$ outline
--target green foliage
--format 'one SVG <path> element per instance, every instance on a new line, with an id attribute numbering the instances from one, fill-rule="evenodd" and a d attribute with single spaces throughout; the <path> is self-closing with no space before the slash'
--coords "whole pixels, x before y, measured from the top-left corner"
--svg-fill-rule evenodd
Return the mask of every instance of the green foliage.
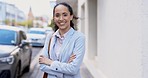
<path id="1" fill-rule="evenodd" d="M 54 23 L 53 19 L 52 18 L 50 25 L 49 23 L 48 27 L 52 27 L 53 30 L 55 24 Z"/>
<path id="2" fill-rule="evenodd" d="M 27 26 L 28 28 L 33 27 L 33 21 L 29 20 L 28 21 L 26 20 L 22 22 L 18 22 L 18 25 L 23 26 Z"/>
<path id="3" fill-rule="evenodd" d="M 10 21 L 11 20 L 8 19 L 4 20 L 4 23 L 7 25 L 11 24 L 10 23 Z"/>

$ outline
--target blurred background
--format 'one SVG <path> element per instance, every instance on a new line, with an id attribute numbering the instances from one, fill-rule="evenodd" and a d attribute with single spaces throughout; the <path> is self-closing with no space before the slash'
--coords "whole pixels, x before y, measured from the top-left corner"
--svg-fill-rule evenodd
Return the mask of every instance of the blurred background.
<path id="1" fill-rule="evenodd" d="M 53 34 L 53 27 L 52 12 L 54 5 L 60 2 L 65 2 L 69 3 L 72 7 L 75 15 L 79 17 L 78 21 L 74 21 L 76 27 L 78 31 L 84 32 L 86 39 L 86 51 L 85 56 L 83 62 L 81 66 L 81 72 L 82 78 L 148 78 L 148 19 L 148 0 L 0 0 L 0 40 L 0 45 L 8 45 L 6 48 L 0 49 L 0 78 L 11 78 L 15 77 L 22 78 L 41 78 L 42 72 L 38 68 L 38 57 L 44 45 L 44 40 L 47 34 Z M 15 32 L 18 31 L 18 27 L 21 33 L 22 37 L 19 44 L 16 40 L 10 40 L 10 45 L 2 43 L 9 38 L 4 39 L 3 37 L 8 35 L 4 34 L 4 32 L 13 31 L 11 29 L 15 30 Z M 19 51 L 28 51 L 28 58 L 31 54 L 31 61 L 27 63 L 27 65 L 23 67 L 21 63 L 23 59 L 19 55 L 15 56 L 15 53 L 19 53 Z M 9 48 L 11 43 L 15 48 L 12 48 L 12 50 L 9 50 L 10 54 L 5 54 Z M 29 48 L 29 51 L 23 48 L 24 46 Z M 26 34 L 26 39 L 22 33 L 22 32 Z M 8 28 L 7 26 L 16 27 L 14 28 Z M 17 52 L 16 45 L 19 50 Z M 5 73 L 8 75 L 4 77 Z M 16 62 L 15 59 L 19 59 Z M 12 73 L 13 70 L 16 73 Z M 20 58 L 15 58 L 19 56 Z M 6 64 L 8 65 L 6 68 Z M 21 43 L 21 48 L 20 46 Z"/>

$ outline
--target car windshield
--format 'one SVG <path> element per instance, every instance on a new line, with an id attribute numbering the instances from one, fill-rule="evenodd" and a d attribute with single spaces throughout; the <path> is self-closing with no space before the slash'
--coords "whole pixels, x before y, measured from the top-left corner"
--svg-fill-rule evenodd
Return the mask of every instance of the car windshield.
<path id="1" fill-rule="evenodd" d="M 16 42 L 16 32 L 14 31 L 2 29 L 0 29 L 0 44 L 7 45 L 14 45 Z"/>
<path id="2" fill-rule="evenodd" d="M 30 30 L 28 33 L 33 34 L 45 34 L 45 32 L 41 31 Z"/>

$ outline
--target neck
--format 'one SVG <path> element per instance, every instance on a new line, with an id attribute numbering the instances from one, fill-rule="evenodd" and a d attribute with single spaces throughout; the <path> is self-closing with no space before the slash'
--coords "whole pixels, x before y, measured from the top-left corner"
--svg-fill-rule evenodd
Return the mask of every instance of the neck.
<path id="1" fill-rule="evenodd" d="M 63 29 L 59 29 L 59 33 L 61 37 L 62 36 L 67 32 L 69 31 L 71 27 L 69 27 L 66 29 L 61 30 Z"/>

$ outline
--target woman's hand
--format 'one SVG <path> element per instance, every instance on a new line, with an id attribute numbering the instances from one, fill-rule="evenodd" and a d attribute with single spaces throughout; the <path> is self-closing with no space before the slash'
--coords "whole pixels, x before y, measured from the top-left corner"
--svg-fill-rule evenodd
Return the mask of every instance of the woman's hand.
<path id="1" fill-rule="evenodd" d="M 48 58 L 43 56 L 44 55 L 40 55 L 39 58 L 39 63 L 42 64 L 51 65 L 51 64 L 53 61 L 52 60 Z"/>
<path id="2" fill-rule="evenodd" d="M 69 58 L 68 63 L 71 63 L 76 57 L 75 53 L 74 55 L 73 53 L 70 57 L 70 60 Z"/>

